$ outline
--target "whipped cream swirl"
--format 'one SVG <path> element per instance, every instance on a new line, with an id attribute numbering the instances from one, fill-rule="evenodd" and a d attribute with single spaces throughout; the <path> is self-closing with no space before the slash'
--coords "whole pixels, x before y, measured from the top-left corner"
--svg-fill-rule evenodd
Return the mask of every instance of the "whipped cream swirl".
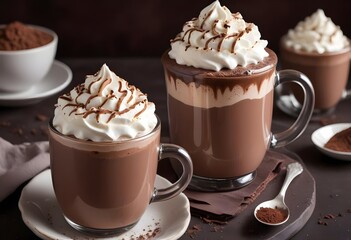
<path id="1" fill-rule="evenodd" d="M 266 40 L 261 40 L 261 35 L 256 25 L 252 23 L 246 23 L 240 13 L 236 13 L 232 14 L 228 8 L 220 5 L 219 1 L 215 1 L 201 11 L 199 17 L 185 23 L 182 32 L 178 34 L 176 38 L 171 41 L 171 49 L 169 53 L 170 58 L 175 59 L 178 64 L 211 70 L 218 71 L 224 68 L 233 69 L 238 65 L 245 66 L 252 63 L 256 64 L 269 54 L 264 50 L 268 43 Z"/>
<path id="2" fill-rule="evenodd" d="M 309 17 L 306 17 L 304 21 L 300 21 L 294 29 L 289 30 L 286 36 L 285 41 L 286 46 L 298 50 L 310 52 L 316 52 L 321 54 L 327 52 L 333 52 L 341 50 L 350 44 L 347 38 L 343 33 L 339 26 L 335 25 L 330 18 L 327 17 L 322 9 L 319 9 Z"/>
<path id="3" fill-rule="evenodd" d="M 147 96 L 137 88 L 118 76 L 112 72 L 105 63 L 100 70 L 95 75 L 87 75 L 84 83 L 77 86 L 67 94 L 60 96 L 56 105 L 53 123 L 54 127 L 60 132 L 65 135 L 72 135 L 80 139 L 92 140 L 96 142 L 115 141 L 129 139 L 144 135 L 152 131 L 157 123 L 157 119 L 154 113 L 155 109 L 154 103 L 148 101 Z"/>

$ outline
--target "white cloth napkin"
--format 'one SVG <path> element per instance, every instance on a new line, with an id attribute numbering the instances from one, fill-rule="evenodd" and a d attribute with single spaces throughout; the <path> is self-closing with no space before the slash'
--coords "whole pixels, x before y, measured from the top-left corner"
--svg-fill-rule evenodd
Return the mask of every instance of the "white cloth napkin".
<path id="1" fill-rule="evenodd" d="M 40 172 L 49 167 L 50 163 L 49 152 L 49 144 L 47 141 L 30 143 L 25 143 L 17 145 L 14 145 L 0 137 L 0 202 L 4 199 L 9 195 L 16 190 L 16 188 L 26 181 L 30 179 L 36 175 Z"/>

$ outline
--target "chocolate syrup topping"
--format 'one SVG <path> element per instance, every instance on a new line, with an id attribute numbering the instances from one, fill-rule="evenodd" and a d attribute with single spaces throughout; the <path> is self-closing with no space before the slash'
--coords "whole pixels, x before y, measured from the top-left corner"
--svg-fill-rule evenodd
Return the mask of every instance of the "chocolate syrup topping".
<path id="1" fill-rule="evenodd" d="M 274 70 L 277 62 L 277 55 L 271 50 L 267 48 L 265 49 L 269 54 L 269 56 L 263 59 L 263 61 L 256 64 L 250 64 L 246 67 L 238 66 L 234 69 L 224 69 L 220 71 L 214 71 L 177 64 L 175 60 L 170 58 L 167 51 L 163 54 L 162 59 L 163 64 L 167 65 L 169 70 L 171 70 L 166 72 L 175 78 L 180 80 L 187 84 L 194 82 L 196 86 L 205 85 L 214 89 L 215 95 L 219 89 L 223 93 L 228 86 L 232 90 L 237 85 L 241 85 L 245 92 L 252 84 L 256 84 L 259 91 L 263 80 L 269 78 Z M 237 78 L 237 81 L 232 81 L 233 78 Z M 253 77 L 254 73 L 258 77 Z"/>

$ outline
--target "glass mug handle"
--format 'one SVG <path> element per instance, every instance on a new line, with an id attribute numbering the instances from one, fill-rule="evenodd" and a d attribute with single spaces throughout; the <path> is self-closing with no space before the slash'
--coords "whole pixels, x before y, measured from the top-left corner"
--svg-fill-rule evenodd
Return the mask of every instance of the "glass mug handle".
<path id="1" fill-rule="evenodd" d="M 345 89 L 343 92 L 341 99 L 343 100 L 351 98 L 351 88 L 349 89 Z M 350 62 L 351 60 L 351 53 L 350 55 Z"/>
<path id="2" fill-rule="evenodd" d="M 154 202 L 163 201 L 170 199 L 176 196 L 182 192 L 187 187 L 191 180 L 193 173 L 193 167 L 191 159 L 189 155 L 186 150 L 179 146 L 173 144 L 161 143 L 159 147 L 159 157 L 158 161 L 167 158 L 173 158 L 177 160 L 181 163 L 183 170 L 182 174 L 178 180 L 174 183 L 168 187 L 159 189 L 155 188 L 155 191 L 152 198 L 150 202 Z"/>
<path id="3" fill-rule="evenodd" d="M 342 95 L 342 99 L 347 99 L 351 98 L 351 89 L 348 89 L 344 90 L 344 91 Z"/>
<path id="4" fill-rule="evenodd" d="M 276 148 L 285 146 L 300 136 L 306 128 L 311 118 L 313 112 L 315 99 L 314 90 L 312 84 L 306 75 L 298 71 L 292 70 L 281 70 L 276 73 L 275 84 L 275 88 L 280 84 L 291 82 L 298 84 L 302 89 L 304 93 L 304 100 L 301 111 L 297 119 L 291 127 L 284 131 L 276 134 L 272 134 L 271 142 L 269 147 Z"/>

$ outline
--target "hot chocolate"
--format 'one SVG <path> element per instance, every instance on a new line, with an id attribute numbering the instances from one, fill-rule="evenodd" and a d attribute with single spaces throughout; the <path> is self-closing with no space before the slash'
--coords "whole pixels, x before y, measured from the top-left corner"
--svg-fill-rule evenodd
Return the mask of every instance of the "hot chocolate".
<path id="1" fill-rule="evenodd" d="M 295 69 L 302 72 L 308 76 L 312 83 L 315 91 L 315 111 L 316 113 L 333 109 L 343 97 L 349 74 L 349 69 L 351 54 L 351 49 L 349 41 L 343 34 L 339 26 L 335 25 L 330 18 L 326 17 L 322 9 L 318 9 L 317 11 L 303 21 L 299 22 L 295 28 L 288 31 L 286 35 L 282 37 L 280 50 L 281 56 L 281 67 L 287 69 Z M 295 88 L 291 88 L 293 93 L 297 100 L 301 103 L 303 99 L 301 90 Z"/>
<path id="2" fill-rule="evenodd" d="M 157 168 L 160 125 L 156 130 L 151 136 L 130 143 L 126 142 L 114 143 L 96 143 L 89 141 L 84 141 L 73 138 L 66 138 L 57 133 L 50 135 L 51 166 L 54 187 L 56 196 L 65 215 L 70 221 L 86 227 L 93 228 L 110 229 L 129 226 L 129 225 L 137 222 L 147 207 L 154 192 L 154 182 Z M 51 125 L 51 131 L 55 131 L 53 127 Z"/>
<path id="3" fill-rule="evenodd" d="M 186 66 L 179 65 L 165 53 L 161 59 L 165 68 L 166 83 L 168 95 L 169 118 L 171 139 L 174 143 L 182 145 L 191 154 L 194 167 L 194 175 L 205 177 L 225 178 L 238 177 L 253 172 L 259 165 L 270 143 L 270 134 L 273 106 L 273 88 L 277 58 L 273 51 L 267 49 L 269 56 L 259 64 L 252 64 L 246 67 L 238 67 L 234 70 L 226 70 L 219 72 L 213 72 Z M 190 93 L 191 97 L 187 100 L 185 93 Z"/>
<path id="4" fill-rule="evenodd" d="M 185 23 L 182 30 L 171 42 L 171 49 L 165 52 L 162 57 L 168 98 L 168 111 L 171 141 L 183 147 L 190 153 L 194 166 L 194 176 L 190 185 L 194 189 L 204 191 L 227 191 L 242 187 L 250 183 L 254 179 L 255 173 L 269 147 L 284 146 L 299 136 L 304 129 L 310 117 L 313 104 L 313 91 L 307 78 L 296 72 L 292 71 L 276 73 L 277 58 L 275 53 L 266 47 L 269 42 L 262 40 L 258 28 L 255 24 L 245 22 L 240 13 L 231 13 L 228 8 L 220 5 L 219 1 L 215 1 L 201 11 L 199 16 Z M 303 116 L 295 124 L 293 128 L 276 136 L 271 133 L 274 87 L 282 83 L 296 81 L 301 84 L 306 92 L 306 102 L 302 112 Z M 173 164 L 177 172 L 177 166 Z"/>
<path id="5" fill-rule="evenodd" d="M 160 136 L 161 128 L 159 119 L 154 113 L 155 107 L 140 90 L 117 76 L 105 64 L 96 74 L 87 76 L 85 82 L 77 86 L 70 92 L 59 97 L 55 111 L 55 115 L 49 126 L 50 154 L 53 185 L 58 202 L 68 223 L 78 230 L 100 236 L 112 235 L 124 232 L 136 224 L 151 202 L 166 200 L 177 195 L 187 187 L 192 175 L 192 162 L 184 149 L 174 145 L 160 144 Z M 177 159 L 183 167 L 184 171 L 180 179 L 165 190 L 153 188 L 156 176 L 158 161 L 164 158 L 164 155 Z"/>
<path id="6" fill-rule="evenodd" d="M 315 52 L 307 52 L 299 50 L 294 50 L 282 44 L 280 53 L 282 67 L 288 69 L 296 69 L 307 75 L 310 79 L 313 85 L 315 92 L 315 112 L 326 110 L 334 108 L 343 96 L 346 87 L 349 74 L 351 52 L 351 48 L 347 47 L 340 51 L 320 54 Z M 301 103 L 303 100 L 303 94 L 299 88 L 292 87 L 293 92 L 297 100 Z"/>

